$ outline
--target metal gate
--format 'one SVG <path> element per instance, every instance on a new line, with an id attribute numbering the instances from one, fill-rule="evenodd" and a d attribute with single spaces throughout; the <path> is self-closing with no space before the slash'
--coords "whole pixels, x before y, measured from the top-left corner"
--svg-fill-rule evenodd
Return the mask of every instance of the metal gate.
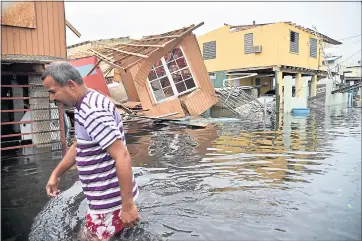
<path id="1" fill-rule="evenodd" d="M 1 151 L 18 150 L 23 148 L 23 155 L 32 154 L 38 154 L 44 152 L 53 152 L 57 150 L 64 152 L 65 148 L 64 116 L 64 112 L 61 106 L 59 107 L 49 101 L 49 95 L 46 89 L 42 86 L 42 82 L 40 78 L 40 73 L 2 73 L 2 83 L 1 110 L 2 120 L 1 125 L 2 129 L 1 140 Z M 32 148 L 32 152 L 24 152 L 24 149 Z M 21 75 L 22 80 L 19 80 Z M 8 134 L 3 134 L 5 132 Z"/>

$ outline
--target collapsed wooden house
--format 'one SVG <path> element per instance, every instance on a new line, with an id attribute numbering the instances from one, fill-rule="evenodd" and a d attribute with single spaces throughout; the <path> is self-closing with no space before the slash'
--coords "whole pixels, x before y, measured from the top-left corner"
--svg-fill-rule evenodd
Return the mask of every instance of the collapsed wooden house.
<path id="1" fill-rule="evenodd" d="M 99 48 L 88 50 L 99 59 L 98 64 L 102 61 L 107 63 L 114 68 L 115 80 L 122 81 L 127 91 L 129 101 L 140 102 L 147 116 L 158 116 L 178 112 L 173 118 L 179 118 L 187 116 L 197 116 L 202 114 L 212 106 L 217 103 L 217 98 L 206 68 L 195 36 L 192 31 L 204 24 L 201 23 L 197 25 L 193 25 L 159 35 L 146 36 L 139 40 L 134 40 L 128 43 L 123 43 L 112 46 L 103 46 Z"/>

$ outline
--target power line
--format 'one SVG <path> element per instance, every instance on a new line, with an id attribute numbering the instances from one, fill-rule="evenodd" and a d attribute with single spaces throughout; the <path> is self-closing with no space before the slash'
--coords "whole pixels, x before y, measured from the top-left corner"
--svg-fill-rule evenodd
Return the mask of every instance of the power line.
<path id="1" fill-rule="evenodd" d="M 341 39 L 338 40 L 345 40 L 357 37 L 361 36 L 361 34 L 359 35 L 354 36 Z"/>
<path id="2" fill-rule="evenodd" d="M 343 47 L 349 47 L 357 43 L 360 43 L 361 41 L 360 39 L 359 41 L 352 43 L 349 45 Z"/>
<path id="3" fill-rule="evenodd" d="M 346 61 L 354 56 L 360 52 L 361 52 L 361 49 L 355 53 L 354 54 L 350 56 L 346 59 L 339 63 L 334 67 L 331 69 L 334 69 L 338 67 L 338 66 Z"/>

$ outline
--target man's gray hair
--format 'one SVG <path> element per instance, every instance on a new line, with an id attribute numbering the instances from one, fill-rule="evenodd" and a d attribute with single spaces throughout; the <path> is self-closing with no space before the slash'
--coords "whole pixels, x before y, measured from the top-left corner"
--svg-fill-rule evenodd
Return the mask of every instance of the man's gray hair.
<path id="1" fill-rule="evenodd" d="M 77 69 L 71 64 L 67 62 L 54 62 L 49 65 L 44 71 L 41 76 L 41 80 L 43 81 L 47 76 L 51 76 L 59 85 L 63 86 L 67 84 L 68 80 L 72 80 L 78 84 L 81 85 L 84 83 L 83 79 L 81 75 Z"/>

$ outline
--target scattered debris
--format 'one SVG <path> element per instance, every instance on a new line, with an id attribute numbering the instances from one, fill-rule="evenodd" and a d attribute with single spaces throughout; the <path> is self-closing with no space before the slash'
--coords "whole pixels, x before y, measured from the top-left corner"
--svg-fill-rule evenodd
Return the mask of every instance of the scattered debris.
<path id="1" fill-rule="evenodd" d="M 223 105 L 225 107 L 231 111 L 237 116 L 243 118 L 260 118 L 267 114 L 272 114 L 275 110 L 274 106 L 273 101 L 269 101 L 264 103 L 262 103 L 255 97 L 249 94 L 244 91 L 244 87 L 227 87 L 225 88 L 221 88 L 215 91 L 219 95 L 219 99 Z"/>

